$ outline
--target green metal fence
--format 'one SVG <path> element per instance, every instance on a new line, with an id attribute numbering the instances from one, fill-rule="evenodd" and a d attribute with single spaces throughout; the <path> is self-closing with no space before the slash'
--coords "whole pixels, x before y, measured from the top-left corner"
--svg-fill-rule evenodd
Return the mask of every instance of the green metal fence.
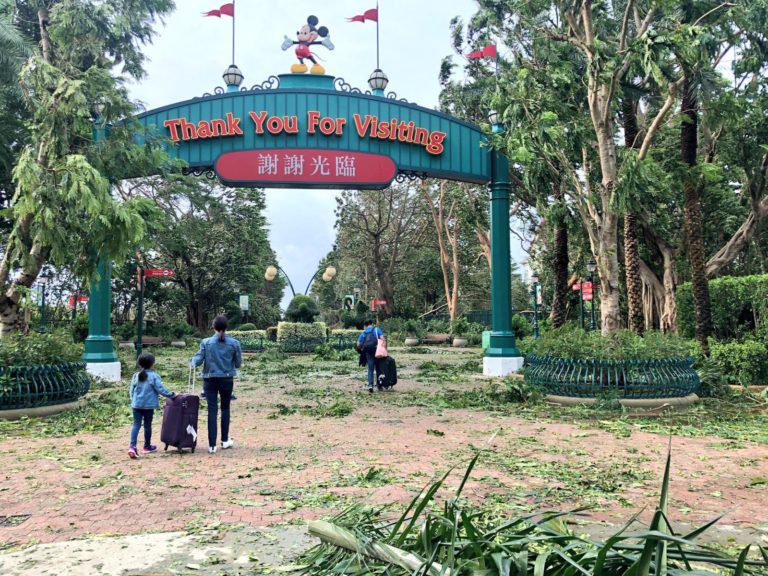
<path id="1" fill-rule="evenodd" d="M 538 356 L 531 354 L 526 357 L 525 368 L 525 381 L 540 388 L 548 394 L 560 396 L 585 398 L 616 397 L 620 399 L 646 399 L 684 397 L 696 392 L 700 383 L 699 376 L 693 368 L 694 358 L 680 358 L 660 360 L 577 360 Z"/>
<path id="2" fill-rule="evenodd" d="M 39 407 L 67 403 L 75 400 L 85 395 L 90 388 L 91 382 L 85 368 L 85 363 L 67 363 L 67 364 L 24 367 L 0 367 L 0 410 L 6 410 Z"/>

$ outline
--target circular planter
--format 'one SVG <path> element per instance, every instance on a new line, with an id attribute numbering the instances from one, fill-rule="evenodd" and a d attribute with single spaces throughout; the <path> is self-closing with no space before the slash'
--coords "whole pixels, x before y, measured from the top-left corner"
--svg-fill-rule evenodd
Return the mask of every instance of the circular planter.
<path id="1" fill-rule="evenodd" d="M 468 339 L 461 337 L 454 337 L 452 342 L 452 346 L 455 348 L 464 348 L 468 346 Z"/>
<path id="2" fill-rule="evenodd" d="M 659 360 L 579 360 L 529 355 L 525 362 L 525 381 L 550 396 L 587 399 L 602 398 L 614 398 L 618 400 L 633 400 L 689 397 L 697 392 L 700 384 L 699 376 L 693 368 L 694 358 L 678 358 Z"/>
<path id="3" fill-rule="evenodd" d="M 419 338 L 413 337 L 407 337 L 405 340 L 405 346 L 412 347 L 418 346 L 420 342 Z"/>
<path id="4" fill-rule="evenodd" d="M 26 367 L 0 367 L 0 411 L 4 411 L 51 406 L 72 403 L 86 394 L 90 388 L 91 380 L 86 371 L 86 363 L 66 363 L 68 364 L 34 366 Z"/>

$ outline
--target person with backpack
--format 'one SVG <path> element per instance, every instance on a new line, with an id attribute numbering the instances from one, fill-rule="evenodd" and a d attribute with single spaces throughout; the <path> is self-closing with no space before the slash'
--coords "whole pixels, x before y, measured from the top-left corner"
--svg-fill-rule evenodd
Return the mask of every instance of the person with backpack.
<path id="1" fill-rule="evenodd" d="M 213 325 L 215 335 L 203 340 L 197 353 L 190 361 L 190 368 L 203 365 L 203 395 L 207 401 L 208 411 L 208 429 L 209 453 L 215 454 L 217 450 L 217 436 L 218 402 L 221 397 L 221 425 L 222 449 L 229 449 L 233 447 L 233 439 L 229 437 L 230 417 L 230 405 L 233 395 L 233 380 L 242 364 L 242 352 L 240 343 L 235 339 L 227 336 L 228 321 L 225 316 L 221 315 L 214 318 Z"/>
<path id="2" fill-rule="evenodd" d="M 364 357 L 368 371 L 368 389 L 369 393 L 373 393 L 375 380 L 374 375 L 376 364 L 376 357 L 375 357 L 379 339 L 383 337 L 383 332 L 378 326 L 374 326 L 373 321 L 367 320 L 363 331 L 359 336 L 357 342 L 358 350 L 361 355 L 361 364 Z"/>

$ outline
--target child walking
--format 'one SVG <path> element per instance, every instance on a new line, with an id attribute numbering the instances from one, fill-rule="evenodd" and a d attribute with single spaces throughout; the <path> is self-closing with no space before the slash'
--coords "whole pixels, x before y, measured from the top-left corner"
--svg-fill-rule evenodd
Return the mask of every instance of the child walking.
<path id="1" fill-rule="evenodd" d="M 146 454 L 157 451 L 157 447 L 151 444 L 152 426 L 154 411 L 159 408 L 159 395 L 170 398 L 175 397 L 174 393 L 165 388 L 160 378 L 154 370 L 155 360 L 153 355 L 145 353 L 138 356 L 137 365 L 141 370 L 133 375 L 130 386 L 130 396 L 133 415 L 133 425 L 131 431 L 130 443 L 128 454 L 132 460 L 138 457 L 137 443 L 139 431 L 143 422 L 144 430 L 144 446 L 142 452 Z"/>

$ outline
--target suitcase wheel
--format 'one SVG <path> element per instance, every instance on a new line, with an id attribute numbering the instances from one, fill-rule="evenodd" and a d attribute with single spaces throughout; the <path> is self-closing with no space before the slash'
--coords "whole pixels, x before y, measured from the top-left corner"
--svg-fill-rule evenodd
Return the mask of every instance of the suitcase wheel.
<path id="1" fill-rule="evenodd" d="M 164 450 L 167 451 L 168 449 L 168 444 L 165 444 L 165 446 Z"/>
<path id="2" fill-rule="evenodd" d="M 194 446 L 191 450 L 191 453 L 194 454 L 195 452 L 195 448 Z"/>

